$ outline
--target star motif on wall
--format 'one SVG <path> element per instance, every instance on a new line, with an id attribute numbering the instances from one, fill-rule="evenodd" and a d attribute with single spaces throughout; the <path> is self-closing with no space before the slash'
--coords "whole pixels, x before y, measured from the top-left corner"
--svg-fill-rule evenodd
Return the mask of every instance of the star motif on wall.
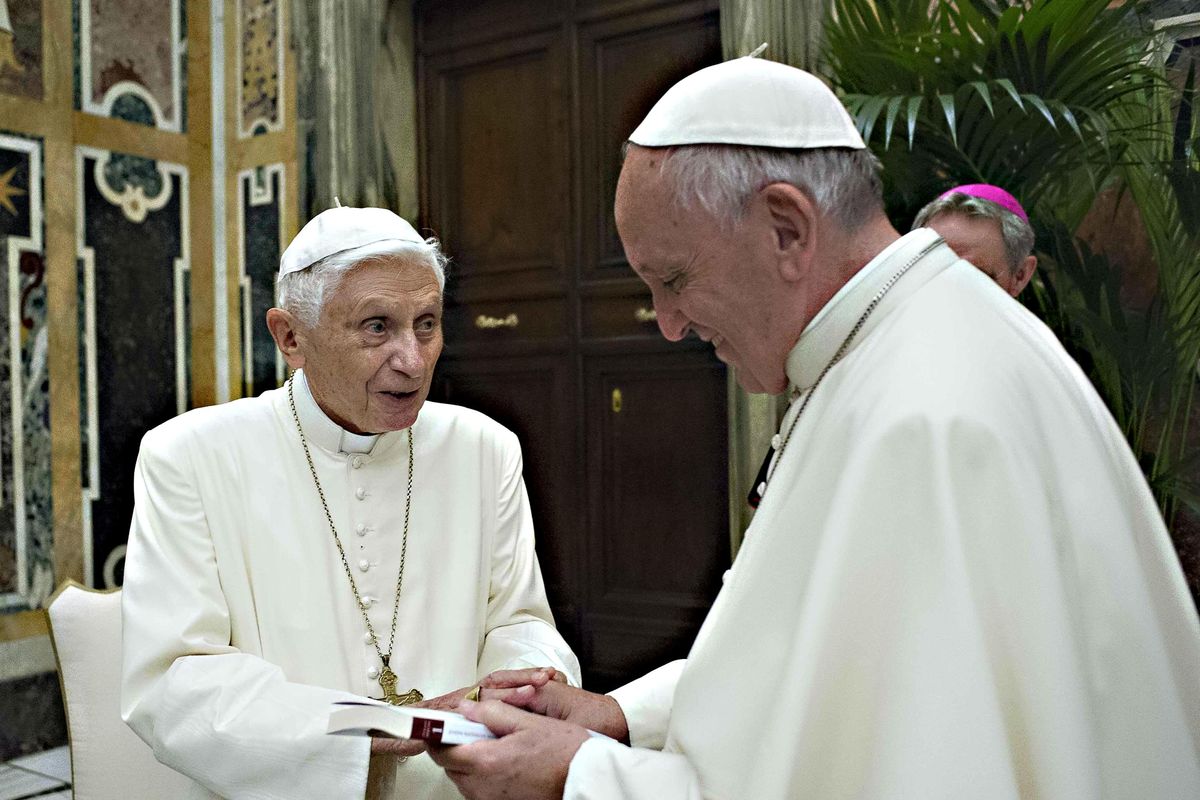
<path id="1" fill-rule="evenodd" d="M 0 206 L 13 215 L 17 216 L 17 210 L 15 206 L 12 202 L 13 197 L 25 195 L 26 191 L 10 184 L 17 169 L 16 165 L 6 172 L 0 174 Z"/>

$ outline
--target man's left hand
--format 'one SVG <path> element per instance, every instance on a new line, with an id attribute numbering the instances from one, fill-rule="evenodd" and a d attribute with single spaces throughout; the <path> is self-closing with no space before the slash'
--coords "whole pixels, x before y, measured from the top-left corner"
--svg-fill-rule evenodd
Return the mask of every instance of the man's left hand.
<path id="1" fill-rule="evenodd" d="M 457 746 L 429 746 L 430 757 L 446 770 L 448 776 L 468 800 L 501 800 L 507 798 L 522 798 L 526 800 L 557 800 L 562 797 L 569 765 L 577 750 L 589 738 L 586 730 L 578 725 L 533 714 L 495 700 L 479 703 L 463 701 L 457 709 L 470 719 L 484 724 L 501 738 Z"/>

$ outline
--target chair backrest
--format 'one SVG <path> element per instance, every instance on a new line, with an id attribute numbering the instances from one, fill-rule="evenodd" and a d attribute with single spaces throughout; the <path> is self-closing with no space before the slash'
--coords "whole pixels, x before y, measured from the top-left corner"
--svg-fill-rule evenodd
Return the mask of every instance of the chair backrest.
<path id="1" fill-rule="evenodd" d="M 66 713 L 71 755 L 74 795 L 77 800 L 130 800 L 186 797 L 198 788 L 193 781 L 157 761 L 151 749 L 121 720 L 120 695 L 122 648 L 121 590 L 101 591 L 89 589 L 69 580 L 55 593 L 47 609 Z"/>

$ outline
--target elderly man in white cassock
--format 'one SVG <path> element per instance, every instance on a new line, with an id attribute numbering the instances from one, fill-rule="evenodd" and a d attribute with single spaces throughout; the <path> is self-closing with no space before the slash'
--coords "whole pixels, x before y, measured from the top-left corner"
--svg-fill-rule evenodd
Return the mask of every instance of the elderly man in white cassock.
<path id="1" fill-rule="evenodd" d="M 698 71 L 670 89 L 633 133 L 617 190 L 615 216 L 629 262 L 651 289 L 662 334 L 675 341 L 693 332 L 709 342 L 750 392 L 789 392 L 791 399 L 757 491 L 762 501 L 740 551 L 686 661 L 670 664 L 604 697 L 552 683 L 512 700 L 541 716 L 492 699 L 460 708 L 503 738 L 432 752 L 467 796 L 628 800 L 902 798 L 914 800 L 1133 800 L 1200 797 L 1200 626 L 1162 519 L 1134 457 L 1094 389 L 1045 326 L 927 228 L 900 237 L 882 212 L 878 167 L 839 101 L 815 76 L 758 59 L 741 59 Z M 613 737 L 589 739 L 585 727 Z"/>
<path id="2" fill-rule="evenodd" d="M 124 583 L 124 717 L 163 762 L 195 780 L 195 797 L 264 798 L 458 798 L 455 788 L 416 744 L 325 734 L 331 703 L 366 695 L 391 701 L 450 704 L 491 671 L 549 667 L 578 685 L 578 662 L 553 625 L 538 567 L 518 441 L 512 433 L 476 411 L 425 401 L 442 344 L 444 260 L 437 246 L 389 210 L 338 208 L 323 212 L 306 225 L 281 257 L 278 307 L 267 312 L 268 327 L 293 373 L 285 387 L 254 398 L 191 411 L 149 432 L 142 442 L 135 477 L 135 504 Z"/>

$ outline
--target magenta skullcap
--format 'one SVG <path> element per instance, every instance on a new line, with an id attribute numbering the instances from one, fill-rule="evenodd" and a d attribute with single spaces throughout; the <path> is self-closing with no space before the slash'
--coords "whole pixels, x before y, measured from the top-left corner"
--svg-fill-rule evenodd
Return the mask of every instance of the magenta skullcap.
<path id="1" fill-rule="evenodd" d="M 963 194 L 992 202 L 1002 207 L 1016 215 L 1028 224 L 1028 216 L 1021 205 L 1014 196 L 1000 187 L 988 184 L 970 184 L 956 187 L 949 190 L 940 195 L 939 199 L 954 193 Z"/>

